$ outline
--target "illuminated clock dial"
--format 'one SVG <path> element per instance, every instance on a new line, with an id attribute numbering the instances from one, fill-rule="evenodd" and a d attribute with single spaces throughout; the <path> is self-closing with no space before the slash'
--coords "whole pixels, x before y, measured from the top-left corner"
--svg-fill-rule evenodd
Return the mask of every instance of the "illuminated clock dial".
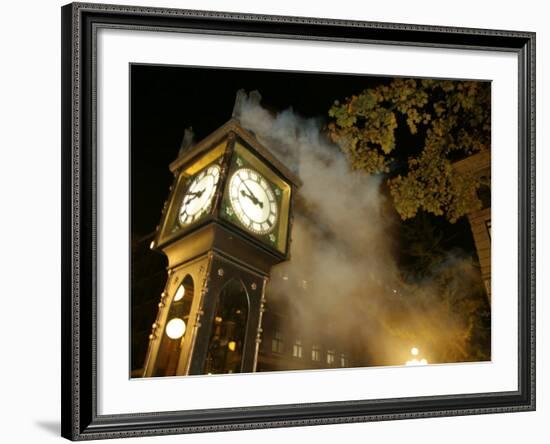
<path id="1" fill-rule="evenodd" d="M 249 168 L 239 168 L 231 177 L 229 185 L 229 194 L 231 205 L 235 214 L 243 226 L 250 231 L 257 234 L 266 234 L 272 231 L 276 224 L 278 216 L 278 208 L 274 193 L 270 184 L 261 174 Z"/>
<path id="2" fill-rule="evenodd" d="M 193 178 L 184 195 L 180 209 L 178 218 L 180 225 L 184 226 L 192 223 L 196 221 L 206 212 L 210 210 L 216 188 L 220 175 L 220 167 L 217 165 L 212 165 L 199 173 Z"/>

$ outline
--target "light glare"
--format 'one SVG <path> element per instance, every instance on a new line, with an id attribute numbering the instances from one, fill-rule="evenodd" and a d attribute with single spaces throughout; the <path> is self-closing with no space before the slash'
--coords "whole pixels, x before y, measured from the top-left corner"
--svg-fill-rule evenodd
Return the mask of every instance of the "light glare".
<path id="1" fill-rule="evenodd" d="M 413 346 L 410 350 L 411 355 L 415 357 L 414 358 L 410 360 L 406 361 L 405 365 L 410 366 L 427 365 L 428 361 L 424 358 L 418 359 L 417 356 L 418 356 L 420 352 L 418 348 Z"/>
<path id="2" fill-rule="evenodd" d="M 185 322 L 179 318 L 172 318 L 166 326 L 166 334 L 169 338 L 174 339 L 179 339 L 184 335 L 186 328 Z"/>
<path id="3" fill-rule="evenodd" d="M 181 284 L 177 291 L 174 298 L 174 302 L 176 302 L 180 300 L 184 297 L 185 293 L 185 287 L 182 285 Z"/>

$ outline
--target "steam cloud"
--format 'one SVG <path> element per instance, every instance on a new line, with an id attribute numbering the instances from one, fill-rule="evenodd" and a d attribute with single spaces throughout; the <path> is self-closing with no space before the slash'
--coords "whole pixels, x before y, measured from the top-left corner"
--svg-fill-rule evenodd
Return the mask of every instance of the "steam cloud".
<path id="1" fill-rule="evenodd" d="M 242 125 L 249 130 L 285 164 L 296 172 L 304 183 L 298 192 L 300 210 L 296 212 L 292 231 L 291 260 L 274 268 L 268 290 L 268 300 L 288 307 L 290 328 L 298 337 L 307 338 L 322 332 L 339 344 L 346 344 L 360 359 L 354 365 L 400 365 L 410 358 L 409 351 L 412 346 L 418 346 L 430 362 L 448 362 L 464 360 L 467 355 L 465 348 L 472 328 L 459 317 L 454 317 L 428 281 L 412 287 L 401 280 L 395 256 L 394 234 L 397 218 L 389 200 L 382 192 L 382 178 L 359 171 L 352 171 L 345 156 L 323 133 L 321 120 L 300 117 L 290 109 L 274 115 L 261 106 L 259 93 L 253 92 L 239 101 L 237 111 Z M 458 297 L 476 284 L 476 271 L 456 257 L 450 256 L 448 265 L 458 271 L 448 284 Z"/>

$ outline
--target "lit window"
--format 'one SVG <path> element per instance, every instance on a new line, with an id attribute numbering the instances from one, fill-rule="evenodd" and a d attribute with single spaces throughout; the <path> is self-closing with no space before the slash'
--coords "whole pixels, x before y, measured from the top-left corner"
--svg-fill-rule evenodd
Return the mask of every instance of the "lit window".
<path id="1" fill-rule="evenodd" d="M 346 367 L 347 363 L 347 358 L 345 354 L 343 353 L 341 353 L 340 356 L 340 366 L 342 367 Z"/>
<path id="2" fill-rule="evenodd" d="M 335 360 L 335 351 L 333 350 L 328 350 L 327 353 L 327 364 L 331 365 L 334 364 Z"/>
<path id="3" fill-rule="evenodd" d="M 313 345 L 312 348 L 312 358 L 311 356 L 312 361 L 317 361 L 317 362 L 321 360 L 321 350 L 319 346 L 317 345 Z"/>
<path id="4" fill-rule="evenodd" d="M 282 353 L 283 351 L 283 341 L 282 336 L 280 331 L 275 331 L 274 335 L 272 339 L 272 351 L 278 353 Z"/>
<path id="5" fill-rule="evenodd" d="M 302 344 L 301 340 L 297 339 L 294 344 L 293 347 L 293 357 L 300 358 L 302 358 Z"/>

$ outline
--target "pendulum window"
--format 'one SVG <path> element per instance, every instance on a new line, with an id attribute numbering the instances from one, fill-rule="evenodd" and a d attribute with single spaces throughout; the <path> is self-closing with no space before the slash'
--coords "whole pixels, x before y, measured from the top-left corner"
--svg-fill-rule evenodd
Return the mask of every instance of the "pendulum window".
<path id="1" fill-rule="evenodd" d="M 172 376 L 177 375 L 177 370 L 179 359 L 186 334 L 194 289 L 193 280 L 188 274 L 175 293 L 170 306 L 162 336 L 154 373 L 154 376 Z"/>
<path id="2" fill-rule="evenodd" d="M 237 373 L 241 372 L 244 351 L 248 313 L 248 298 L 244 286 L 238 280 L 232 280 L 225 285 L 219 295 L 212 323 L 209 343 L 205 365 L 204 373 L 212 374 Z"/>

